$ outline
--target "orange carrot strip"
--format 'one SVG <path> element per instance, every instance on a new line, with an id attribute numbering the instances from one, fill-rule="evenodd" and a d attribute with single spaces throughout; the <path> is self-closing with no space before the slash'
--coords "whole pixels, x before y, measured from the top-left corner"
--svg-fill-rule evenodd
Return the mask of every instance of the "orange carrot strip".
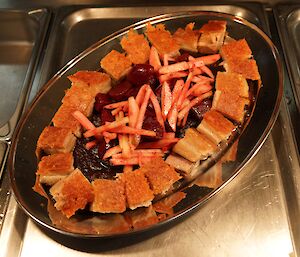
<path id="1" fill-rule="evenodd" d="M 212 72 L 208 67 L 204 65 L 205 66 L 202 66 L 200 67 L 202 71 L 210 77 L 214 79 L 214 76 Z"/>
<path id="2" fill-rule="evenodd" d="M 167 117 L 167 116 L 172 105 L 172 94 L 168 83 L 166 81 L 162 86 L 161 94 L 162 116 L 165 121 Z"/>
<path id="3" fill-rule="evenodd" d="M 96 135 L 102 134 L 105 131 L 107 131 L 113 128 L 115 128 L 124 125 L 129 122 L 128 116 L 123 118 L 117 121 L 112 122 L 108 122 L 104 125 L 101 126 L 94 129 L 89 130 L 84 133 L 84 137 L 90 137 Z"/>
<path id="4" fill-rule="evenodd" d="M 122 150 L 120 146 L 118 145 L 116 146 L 115 146 L 111 148 L 108 149 L 105 153 L 103 157 L 103 159 L 106 159 L 114 155 L 115 154 L 117 154 L 121 152 Z"/>
<path id="5" fill-rule="evenodd" d="M 188 113 L 191 108 L 200 102 L 204 99 L 210 97 L 212 94 L 211 90 L 210 92 L 208 92 L 202 95 L 197 97 L 190 101 L 191 102 L 178 113 L 178 118 L 179 120 L 183 119 L 186 114 Z"/>
<path id="6" fill-rule="evenodd" d="M 128 110 L 129 122 L 129 126 L 134 128 L 136 125 L 138 117 L 139 111 L 139 109 L 138 104 L 137 104 L 135 99 L 131 95 L 128 100 Z"/>
<path id="7" fill-rule="evenodd" d="M 195 76 L 193 77 L 192 82 L 198 83 L 202 83 L 205 84 L 214 82 L 214 79 L 212 78 L 200 75 Z"/>
<path id="8" fill-rule="evenodd" d="M 187 112 L 184 117 L 182 121 L 181 126 L 185 126 L 185 125 L 187 121 L 188 116 L 188 112 Z"/>
<path id="9" fill-rule="evenodd" d="M 172 105 L 176 102 L 177 102 L 180 95 L 182 89 L 184 85 L 184 81 L 182 80 L 177 80 L 174 86 L 172 93 Z"/>
<path id="10" fill-rule="evenodd" d="M 86 149 L 88 150 L 95 146 L 97 143 L 97 141 L 96 140 L 92 140 L 94 141 L 87 142 L 85 146 Z"/>
<path id="11" fill-rule="evenodd" d="M 137 121 L 136 126 L 136 128 L 141 129 L 142 127 L 143 122 L 145 113 L 146 111 L 147 106 L 149 101 L 150 95 L 152 91 L 149 85 L 147 85 L 147 86 L 144 98 L 141 105 Z"/>
<path id="12" fill-rule="evenodd" d="M 206 65 L 210 65 L 216 62 L 221 58 L 220 54 L 212 54 L 214 55 L 210 55 L 198 57 L 193 60 L 196 61 L 204 61 L 202 62 Z"/>
<path id="13" fill-rule="evenodd" d="M 110 129 L 109 131 L 112 132 L 122 134 L 126 134 L 141 135 L 145 136 L 154 137 L 156 136 L 156 133 L 153 131 L 143 129 L 139 129 L 126 126 L 118 126 L 120 127 Z"/>
<path id="14" fill-rule="evenodd" d="M 140 149 L 160 149 L 164 147 L 167 147 L 179 141 L 181 139 L 177 138 L 165 138 L 167 139 L 163 139 L 153 142 L 146 142 L 142 143 L 137 147 Z"/>
<path id="15" fill-rule="evenodd" d="M 150 95 L 150 99 L 153 105 L 156 115 L 157 120 L 160 124 L 162 127 L 164 131 L 165 129 L 165 127 L 163 118 L 162 113 L 159 102 L 158 101 L 155 95 L 152 90 Z"/>
<path id="16" fill-rule="evenodd" d="M 159 78 L 160 83 L 165 83 L 163 82 L 176 78 L 180 78 L 185 77 L 189 74 L 186 72 L 173 72 L 175 73 L 171 73 L 160 75 Z"/>
<path id="17" fill-rule="evenodd" d="M 160 68 L 159 71 L 160 74 L 164 74 L 177 72 L 182 71 L 188 70 L 190 67 L 188 63 L 189 62 L 183 61 L 182 62 L 174 63 L 175 64 L 166 65 Z"/>
<path id="18" fill-rule="evenodd" d="M 193 95 L 194 95 L 198 96 L 211 90 L 212 90 L 212 86 L 209 84 L 203 84 L 199 83 L 201 84 L 196 84 L 189 89 L 186 95 L 187 97 L 192 94 Z"/>
<path id="19" fill-rule="evenodd" d="M 149 63 L 151 65 L 152 65 L 155 71 L 158 71 L 161 66 L 161 64 L 159 56 L 157 49 L 153 46 L 152 46 L 150 50 Z"/>
<path id="20" fill-rule="evenodd" d="M 72 114 L 75 119 L 86 129 L 88 130 L 95 129 L 95 127 L 91 121 L 82 113 L 79 111 L 74 111 Z"/>
<path id="21" fill-rule="evenodd" d="M 157 158 L 157 155 L 149 157 L 147 157 L 142 156 L 127 158 L 114 158 L 110 159 L 111 164 L 115 166 L 124 165 L 142 165 L 153 160 L 153 159 Z"/>
<path id="22" fill-rule="evenodd" d="M 177 118 L 178 114 L 177 103 L 174 103 L 174 104 L 170 110 L 168 114 L 168 121 L 170 126 L 175 133 L 176 130 L 176 126 Z"/>
<path id="23" fill-rule="evenodd" d="M 128 106 L 128 101 L 120 101 L 122 102 L 118 102 L 110 104 L 104 106 L 104 108 L 109 109 L 114 109 L 120 107 Z"/>
<path id="24" fill-rule="evenodd" d="M 203 72 L 200 68 L 196 67 L 193 67 L 191 70 L 193 74 L 194 75 L 198 75 L 203 74 Z"/>
<path id="25" fill-rule="evenodd" d="M 135 98 L 137 105 L 140 107 L 142 103 L 143 99 L 145 95 L 146 90 L 148 86 L 147 84 L 146 84 L 142 86 L 138 92 L 138 93 Z"/>
<path id="26" fill-rule="evenodd" d="M 193 73 L 191 72 L 190 72 L 185 83 L 178 100 L 177 105 L 179 109 L 180 109 L 186 97 L 186 94 L 189 88 L 193 77 Z"/>
<path id="27" fill-rule="evenodd" d="M 111 111 L 111 113 L 113 116 L 117 115 L 121 110 L 122 112 L 122 107 L 119 107 Z"/>
<path id="28" fill-rule="evenodd" d="M 110 139 L 110 140 L 115 139 L 117 138 L 117 134 L 115 133 L 110 132 L 106 131 L 104 133 L 103 131 L 103 136 Z"/>

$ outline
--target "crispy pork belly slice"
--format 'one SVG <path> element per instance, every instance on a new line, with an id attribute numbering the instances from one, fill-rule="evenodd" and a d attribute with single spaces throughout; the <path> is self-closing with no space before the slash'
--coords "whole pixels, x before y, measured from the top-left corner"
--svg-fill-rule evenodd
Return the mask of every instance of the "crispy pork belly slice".
<path id="1" fill-rule="evenodd" d="M 181 49 L 188 51 L 194 52 L 198 52 L 197 46 L 198 40 L 200 34 L 199 31 L 195 30 L 193 30 L 194 26 L 194 23 L 190 23 L 184 28 L 186 29 L 179 28 L 173 35 L 173 37 L 180 46 Z"/>
<path id="2" fill-rule="evenodd" d="M 126 76 L 130 69 L 131 69 L 131 65 L 132 63 L 129 58 L 126 57 L 125 54 L 120 53 L 115 50 L 113 50 L 105 56 L 101 61 L 100 63 L 102 68 L 115 80 L 119 80 Z"/>
<path id="3" fill-rule="evenodd" d="M 90 89 L 79 87 L 74 86 L 67 90 L 65 95 L 63 99 L 62 98 L 62 103 L 66 106 L 74 107 L 75 108 L 82 111 L 86 116 L 90 116 L 93 110 L 93 107 L 95 102 L 95 98 L 94 94 L 89 90 Z"/>
<path id="4" fill-rule="evenodd" d="M 144 36 L 143 34 L 139 34 L 132 29 L 130 29 L 127 36 L 122 38 L 121 43 L 122 48 L 126 51 L 127 55 L 127 58 L 134 64 L 141 64 L 145 63 L 149 60 L 150 52 L 150 47 L 148 42 Z"/>
<path id="5" fill-rule="evenodd" d="M 158 223 L 158 221 L 159 221 L 156 213 L 152 205 L 146 208 L 140 208 L 136 210 L 126 213 L 126 216 L 130 222 L 133 228 L 137 229 L 142 228 Z"/>
<path id="6" fill-rule="evenodd" d="M 173 148 L 173 151 L 178 154 L 190 161 L 195 162 L 199 160 L 203 160 L 205 159 L 215 151 L 217 147 L 217 145 L 210 140 L 204 135 L 198 132 L 196 129 L 192 128 L 188 128 L 185 133 L 185 136 L 177 142 Z"/>
<path id="7" fill-rule="evenodd" d="M 76 86 L 85 88 L 89 90 L 94 97 L 99 93 L 107 93 L 111 88 L 111 79 L 109 75 L 105 73 L 93 71 L 79 71 L 74 74 L 69 76 L 68 79 L 72 82 L 72 86 Z"/>
<path id="8" fill-rule="evenodd" d="M 182 157 L 176 154 L 173 153 L 169 155 L 165 161 L 170 165 L 174 167 L 175 169 L 180 171 L 181 174 L 182 172 L 184 176 L 188 176 L 190 173 L 193 167 L 193 163 Z"/>
<path id="9" fill-rule="evenodd" d="M 248 98 L 249 94 L 249 89 L 247 81 L 241 74 L 230 72 L 218 72 L 216 78 L 216 90 L 218 90 L 223 92 L 227 92 L 232 94 L 236 94 L 239 96 L 243 97 Z"/>
<path id="10" fill-rule="evenodd" d="M 235 128 L 235 126 L 219 112 L 214 110 L 210 110 L 210 111 L 205 113 L 203 119 L 199 125 L 198 124 L 197 130 L 205 135 L 211 140 L 215 143 L 218 144 L 222 141 L 227 139 L 232 133 Z"/>
<path id="11" fill-rule="evenodd" d="M 141 169 L 144 173 L 149 182 L 150 186 L 152 190 L 155 195 L 159 194 L 163 194 L 169 190 L 175 182 L 179 180 L 181 177 L 175 170 L 172 166 L 168 165 L 161 157 L 159 157 L 141 166 L 140 171 Z"/>
<path id="12" fill-rule="evenodd" d="M 37 174 L 40 178 L 40 182 L 45 184 L 52 185 L 59 181 L 61 179 L 68 175 L 74 170 L 73 163 L 74 162 L 72 153 L 56 153 L 58 154 L 54 154 L 47 156 L 42 157 L 41 161 L 38 163 L 38 167 Z"/>
<path id="13" fill-rule="evenodd" d="M 253 59 L 230 59 L 225 63 L 224 67 L 226 71 L 231 72 L 237 73 L 242 75 L 243 77 L 247 79 L 256 80 L 260 81 L 261 80 L 256 61 Z"/>
<path id="14" fill-rule="evenodd" d="M 133 210 L 139 207 L 146 207 L 150 205 L 154 197 L 152 190 L 151 190 L 146 178 L 143 172 L 139 169 L 132 171 L 123 173 L 120 177 L 125 183 L 125 193 L 128 207 Z"/>
<path id="15" fill-rule="evenodd" d="M 244 39 L 239 39 L 241 40 L 233 41 L 223 45 L 220 50 L 221 55 L 224 61 L 226 61 L 226 62 L 231 59 L 234 60 L 239 60 L 248 59 L 252 57 L 252 52 L 246 40 Z"/>
<path id="16" fill-rule="evenodd" d="M 92 183 L 94 194 L 94 199 L 91 205 L 91 211 L 95 212 L 106 213 L 123 213 L 126 209 L 125 186 L 123 181 L 119 179 L 115 180 L 101 179 L 95 179 Z"/>
<path id="17" fill-rule="evenodd" d="M 93 189 L 90 183 L 84 175 L 83 175 L 79 169 L 75 169 L 72 173 L 65 178 L 59 181 L 54 185 L 50 189 L 50 193 L 53 197 L 55 201 L 55 208 L 59 210 L 68 218 L 74 215 L 76 211 L 80 209 L 84 209 L 88 203 L 92 202 L 94 197 Z"/>
<path id="18" fill-rule="evenodd" d="M 76 111 L 78 110 L 84 112 L 84 111 L 79 108 L 71 106 L 68 106 L 64 104 L 63 103 L 55 114 L 52 120 L 53 124 L 55 127 L 66 128 L 70 129 L 75 136 L 80 137 L 81 135 L 82 130 L 81 125 L 78 120 L 74 118 L 72 114 Z"/>
<path id="19" fill-rule="evenodd" d="M 131 228 L 130 224 L 122 214 L 108 214 L 104 215 L 98 216 L 93 216 L 91 220 L 93 227 L 94 232 L 98 233 L 99 234 L 108 234 L 125 232 L 130 230 Z"/>
<path id="20" fill-rule="evenodd" d="M 224 39 L 226 32 L 226 21 L 211 20 L 206 24 L 203 25 L 200 30 L 201 35 L 200 35 L 198 43 L 198 51 L 205 54 L 216 53 L 221 47 L 223 45 Z"/>
<path id="21" fill-rule="evenodd" d="M 146 30 L 146 34 L 148 38 L 151 43 L 157 50 L 161 57 L 162 57 L 166 54 L 170 55 L 171 56 L 175 56 L 179 55 L 179 51 L 180 47 L 179 45 L 168 30 L 166 30 L 164 25 L 163 24 L 159 24 L 155 27 L 148 23 L 147 26 Z"/>
<path id="22" fill-rule="evenodd" d="M 73 135 L 71 130 L 67 128 L 61 128 L 50 126 L 44 128 L 44 129 L 39 137 L 37 144 L 37 148 L 36 152 L 38 159 L 41 151 L 45 152 L 46 154 L 63 153 L 71 152 L 74 147 L 76 139 L 77 138 Z"/>
<path id="23" fill-rule="evenodd" d="M 237 122 L 242 123 L 244 119 L 245 110 L 245 105 L 249 103 L 249 100 L 238 96 L 238 95 L 225 92 L 220 92 L 222 91 L 216 90 L 214 96 L 212 105 L 212 109 L 214 109 L 220 112 L 225 116 Z"/>

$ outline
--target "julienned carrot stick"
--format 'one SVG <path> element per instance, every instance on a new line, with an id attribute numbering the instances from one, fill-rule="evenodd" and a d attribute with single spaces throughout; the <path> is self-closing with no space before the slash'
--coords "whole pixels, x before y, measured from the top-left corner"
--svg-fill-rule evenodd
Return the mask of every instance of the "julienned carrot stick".
<path id="1" fill-rule="evenodd" d="M 145 91 L 145 96 L 141 104 L 140 110 L 139 112 L 138 119 L 136 124 L 136 128 L 141 129 L 142 127 L 147 106 L 149 101 L 150 95 L 152 91 L 149 85 L 147 85 L 146 92 Z"/>
<path id="2" fill-rule="evenodd" d="M 212 86 L 209 84 L 196 84 L 192 86 L 188 91 L 186 95 L 186 97 L 190 96 L 191 94 L 193 95 L 200 96 L 200 95 L 205 93 L 211 90 L 212 90 Z"/>
<path id="3" fill-rule="evenodd" d="M 174 86 L 172 93 L 172 105 L 176 102 L 178 101 L 181 91 L 184 85 L 184 81 L 181 79 L 179 80 L 177 80 Z"/>
<path id="4" fill-rule="evenodd" d="M 129 122 L 129 126 L 134 128 L 136 125 L 138 117 L 139 112 L 139 108 L 134 97 L 130 96 L 128 100 L 128 112 Z"/>
<path id="5" fill-rule="evenodd" d="M 194 60 L 197 61 L 204 61 L 202 62 L 206 65 L 210 65 L 218 61 L 221 57 L 221 55 L 219 54 L 212 54 L 214 55 L 209 55 L 195 58 Z"/>
<path id="6" fill-rule="evenodd" d="M 120 146 L 118 145 L 116 146 L 115 146 L 111 148 L 108 149 L 105 153 L 103 157 L 103 159 L 106 159 L 114 155 L 115 154 L 117 154 L 121 152 L 122 150 Z"/>
<path id="7" fill-rule="evenodd" d="M 191 102 L 178 113 L 178 119 L 181 120 L 184 118 L 184 117 L 189 111 L 192 107 L 199 103 L 204 99 L 210 97 L 212 94 L 211 90 L 210 92 L 208 92 L 198 97 L 197 97 L 190 101 Z"/>
<path id="8" fill-rule="evenodd" d="M 142 86 L 139 90 L 137 94 L 135 99 L 138 106 L 140 107 L 144 98 L 146 90 L 146 88 L 149 86 L 146 84 Z"/>
<path id="9" fill-rule="evenodd" d="M 105 131 L 104 133 L 103 131 L 103 136 L 109 138 L 111 140 L 116 138 L 117 136 L 117 134 L 112 132 Z"/>
<path id="10" fill-rule="evenodd" d="M 123 134 L 144 135 L 143 136 L 155 137 L 156 135 L 157 134 L 153 131 L 143 129 L 139 129 L 126 126 L 119 126 L 119 127 L 108 130 L 111 132 Z"/>
<path id="11" fill-rule="evenodd" d="M 184 85 L 179 98 L 177 104 L 178 108 L 180 109 L 186 97 L 186 94 L 189 88 L 193 77 L 193 73 L 191 72 L 190 72 Z"/>
<path id="12" fill-rule="evenodd" d="M 72 113 L 73 117 L 87 130 L 91 130 L 96 128 L 90 120 L 83 114 L 79 111 L 76 111 Z"/>
<path id="13" fill-rule="evenodd" d="M 212 72 L 208 67 L 204 65 L 205 66 L 200 67 L 204 73 L 208 75 L 210 78 L 214 79 L 214 76 Z"/>
<path id="14" fill-rule="evenodd" d="M 175 133 L 173 132 L 164 132 L 163 137 L 163 139 L 171 139 L 175 138 Z"/>
<path id="15" fill-rule="evenodd" d="M 164 131 L 165 129 L 165 127 L 163 118 L 162 113 L 159 102 L 158 101 L 156 97 L 153 92 L 151 92 L 150 97 L 150 99 L 153 105 L 156 115 L 157 120 L 160 124 L 162 127 Z"/>
<path id="16" fill-rule="evenodd" d="M 167 117 L 167 116 L 172 105 L 172 95 L 169 84 L 166 82 L 164 82 L 162 86 L 161 95 L 162 116 L 165 121 Z"/>
<path id="17" fill-rule="evenodd" d="M 178 114 L 177 103 L 175 102 L 168 114 L 168 121 L 170 126 L 174 132 L 176 131 L 176 127 L 177 119 Z"/>
<path id="18" fill-rule="evenodd" d="M 205 84 L 209 84 L 215 81 L 214 80 L 213 78 L 212 78 L 200 75 L 196 75 L 198 76 L 194 76 L 192 80 L 192 82 Z"/>
<path id="19" fill-rule="evenodd" d="M 153 46 L 152 46 L 150 50 L 149 63 L 149 64 L 153 66 L 155 71 L 158 71 L 161 66 L 161 64 L 159 56 L 157 49 Z"/>
<path id="20" fill-rule="evenodd" d="M 136 157 L 142 155 L 146 157 L 156 156 L 158 155 L 162 156 L 163 154 L 162 150 L 160 149 L 136 149 L 138 150 L 131 151 L 129 155 L 126 158 Z M 125 158 L 122 152 L 118 154 L 115 154 L 111 157 L 115 159 L 120 158 Z"/>
<path id="21" fill-rule="evenodd" d="M 176 78 L 182 78 L 188 76 L 188 72 L 184 72 L 180 71 L 182 72 L 177 72 L 165 74 L 159 76 L 159 80 L 162 84 L 163 83 L 169 80 Z"/>
<path id="22" fill-rule="evenodd" d="M 128 106 L 128 101 L 120 101 L 122 102 L 118 102 L 110 104 L 104 106 L 104 108 L 109 109 L 114 109 L 120 107 Z"/>
<path id="23" fill-rule="evenodd" d="M 113 159 L 113 158 L 110 160 L 111 164 L 115 166 L 126 165 L 140 165 L 140 166 L 148 162 L 149 162 L 158 157 L 157 154 L 156 156 L 148 157 L 142 156 L 127 158 L 119 158 Z"/>
<path id="24" fill-rule="evenodd" d="M 97 142 L 98 141 L 95 140 L 91 141 L 87 143 L 86 142 L 85 148 L 88 150 L 95 146 L 97 143 Z"/>
<path id="25" fill-rule="evenodd" d="M 117 107 L 117 108 L 111 111 L 111 113 L 113 116 L 117 115 L 121 110 L 122 112 L 122 107 Z"/>
<path id="26" fill-rule="evenodd" d="M 89 130 L 84 133 L 84 137 L 89 137 L 93 136 L 98 135 L 104 132 L 104 131 L 108 131 L 109 129 L 116 128 L 123 125 L 127 124 L 129 122 L 129 118 L 127 117 L 125 117 L 117 121 L 111 122 L 101 126 L 94 129 Z"/>
<path id="27" fill-rule="evenodd" d="M 164 147 L 170 146 L 170 145 L 175 143 L 179 141 L 181 139 L 177 138 L 165 138 L 167 139 L 163 139 L 153 142 L 148 142 L 142 143 L 138 146 L 140 150 L 141 149 L 160 149 Z"/>

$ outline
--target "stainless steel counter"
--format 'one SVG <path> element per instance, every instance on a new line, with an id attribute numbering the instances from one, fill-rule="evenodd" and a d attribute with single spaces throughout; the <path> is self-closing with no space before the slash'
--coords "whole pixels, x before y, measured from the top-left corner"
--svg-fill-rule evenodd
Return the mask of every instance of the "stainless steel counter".
<path id="1" fill-rule="evenodd" d="M 247 164 L 240 174 L 221 191 L 203 206 L 177 224 L 160 233 L 135 242 L 120 237 L 119 243 L 101 245 L 101 242 L 77 240 L 63 237 L 40 228 L 19 209 L 14 199 L 10 199 L 0 236 L 0 257 L 55 256 L 136 256 L 276 256 L 299 256 L 300 226 L 299 222 L 300 190 L 299 161 L 294 132 L 289 111 L 289 102 L 284 98 L 281 107 L 279 117 L 269 137 L 253 159 Z M 45 59 L 37 66 L 38 74 L 32 83 L 31 93 L 27 95 L 31 100 L 38 90 L 64 63 L 86 47 L 111 31 L 142 18 L 160 13 L 190 9 L 192 7 L 128 8 L 86 8 L 75 6 L 59 9 L 53 20 L 48 42 L 48 47 L 44 46 Z M 268 18 L 263 5 L 250 4 L 245 6 L 193 6 L 193 9 L 221 11 L 243 16 L 255 23 L 269 33 L 270 29 L 267 24 L 273 23 Z M 0 143 L 0 157 L 5 155 L 6 142 L 3 147 Z M 111 23 L 113 28 L 101 29 L 101 25 Z M 291 87 L 286 76 L 285 85 L 286 89 Z M 1 181 L 7 185 L 7 173 Z M 76 35 L 81 35 L 85 40 L 76 40 Z M 84 30 L 87 26 L 91 28 L 89 32 Z"/>

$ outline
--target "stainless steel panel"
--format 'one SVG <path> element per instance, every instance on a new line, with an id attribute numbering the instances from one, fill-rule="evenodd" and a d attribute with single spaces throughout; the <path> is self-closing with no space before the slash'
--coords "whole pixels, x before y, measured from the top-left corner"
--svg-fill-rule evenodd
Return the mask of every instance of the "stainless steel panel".
<path id="1" fill-rule="evenodd" d="M 4 218 L 5 214 L 5 213 L 9 198 L 9 183 L 8 174 L 5 174 L 2 179 L 0 179 L 0 230 L 1 232 L 2 222 Z M 5 163 L 7 158 L 8 152 L 8 147 L 5 143 L 1 143 L 0 141 L 0 178 L 5 168 Z"/>
<path id="2" fill-rule="evenodd" d="M 300 17 L 300 4 L 290 4 L 288 5 L 281 5 L 277 6 L 274 10 L 275 17 L 277 24 L 280 38 L 283 48 L 286 62 L 291 81 L 292 87 L 286 87 L 286 94 L 288 101 L 289 109 L 291 116 L 293 125 L 295 130 L 295 134 L 299 150 L 300 148 L 300 83 Z"/>
<path id="3" fill-rule="evenodd" d="M 27 93 L 30 88 L 33 74 L 35 70 L 37 58 L 39 55 L 43 38 L 47 28 L 46 24 L 47 18 L 47 11 L 43 9 L 38 10 L 24 11 L 12 11 L 4 10 L 0 11 L 0 71 L 1 81 L 0 88 L 1 92 L 0 97 L 0 140 L 8 140 L 10 139 L 25 102 Z"/>

